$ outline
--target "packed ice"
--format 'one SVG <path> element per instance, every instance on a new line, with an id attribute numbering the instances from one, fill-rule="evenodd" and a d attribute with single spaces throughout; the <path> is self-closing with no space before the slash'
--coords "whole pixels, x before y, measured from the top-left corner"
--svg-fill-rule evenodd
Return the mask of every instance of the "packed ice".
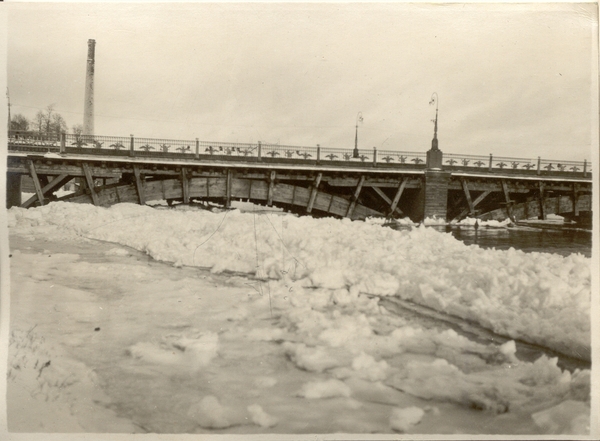
<path id="1" fill-rule="evenodd" d="M 423 433 L 443 420 L 447 405 L 479 411 L 492 418 L 508 415 L 526 420 L 528 429 L 540 434 L 587 434 L 590 426 L 590 373 L 589 369 L 561 370 L 556 357 L 543 355 L 531 362 L 518 359 L 514 338 L 572 356 L 589 360 L 590 346 L 591 260 L 577 253 L 564 257 L 554 254 L 488 249 L 465 245 L 450 235 L 419 225 L 401 231 L 383 227 L 377 221 L 361 222 L 324 218 L 297 217 L 283 213 L 157 209 L 124 203 L 108 208 L 58 202 L 32 209 L 11 208 L 7 213 L 10 232 L 24 238 L 37 235 L 74 240 L 98 240 L 115 244 L 104 255 L 113 258 L 129 258 L 128 247 L 178 267 L 198 267 L 229 276 L 231 285 L 249 294 L 226 307 L 215 307 L 202 325 L 162 332 L 161 336 L 131 342 L 126 352 L 130 364 L 153 366 L 161 372 L 180 371 L 199 376 L 211 371 L 232 350 L 269 351 L 299 372 L 288 385 L 274 370 L 248 378 L 246 385 L 256 397 L 286 389 L 286 399 L 315 403 L 368 414 L 367 403 L 385 403 L 390 407 L 378 426 L 354 417 L 340 418 L 334 431 L 378 431 Z M 236 405 L 214 390 L 187 402 L 184 414 L 203 430 L 222 430 L 248 423 L 262 430 L 292 430 L 285 413 L 288 405 L 280 406 L 278 400 L 249 401 Z M 451 329 L 442 330 L 390 312 L 380 303 L 380 299 L 397 299 L 472 323 L 506 337 L 499 342 L 476 342 Z M 193 282 L 171 285 L 180 298 Z M 73 265 L 85 265 L 66 254 L 56 258 Z M 260 311 L 278 319 L 263 323 L 256 318 Z M 44 266 L 42 255 L 33 255 L 28 260 Z M 131 284 L 138 276 L 127 274 Z M 154 281 L 157 293 L 163 286 Z"/>

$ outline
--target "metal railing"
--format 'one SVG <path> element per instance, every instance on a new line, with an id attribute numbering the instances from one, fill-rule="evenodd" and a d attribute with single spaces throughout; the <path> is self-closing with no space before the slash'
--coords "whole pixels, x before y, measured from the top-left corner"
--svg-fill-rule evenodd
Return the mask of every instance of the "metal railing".
<path id="1" fill-rule="evenodd" d="M 59 146 L 61 134 L 59 133 L 43 133 L 32 131 L 9 131 L 9 142 L 18 145 L 50 146 Z"/>
<path id="2" fill-rule="evenodd" d="M 581 161 L 564 161 L 543 159 L 540 157 L 534 159 L 530 158 L 522 158 L 495 156 L 491 154 L 487 156 L 454 154 L 444 154 L 444 158 L 443 165 L 449 168 L 459 168 L 487 170 L 488 171 L 497 170 L 517 172 L 517 171 L 530 172 L 535 174 L 550 173 L 583 173 L 585 177 L 591 170 L 590 164 L 587 160 Z"/>
<path id="3" fill-rule="evenodd" d="M 146 138 L 91 135 L 61 134 L 48 134 L 30 131 L 9 131 L 9 146 L 14 150 L 26 150 L 30 148 L 38 151 L 120 155 L 162 157 L 177 157 L 227 159 L 271 162 L 325 164 L 364 166 L 369 165 L 383 167 L 424 169 L 427 165 L 427 153 L 406 151 L 367 149 L 345 149 L 316 146 L 297 146 L 266 143 L 236 143 L 211 141 Z M 475 155 L 444 153 L 443 158 L 443 168 L 451 170 L 463 170 L 473 172 L 495 172 L 544 175 L 553 174 L 575 174 L 587 177 L 592 171 L 589 161 L 564 161 L 535 158 L 520 158 L 489 155 Z"/>

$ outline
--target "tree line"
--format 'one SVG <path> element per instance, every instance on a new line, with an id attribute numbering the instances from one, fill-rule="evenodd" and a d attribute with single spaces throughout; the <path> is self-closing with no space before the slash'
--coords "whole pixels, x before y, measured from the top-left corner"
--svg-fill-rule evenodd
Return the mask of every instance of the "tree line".
<path id="1" fill-rule="evenodd" d="M 69 131 L 66 121 L 62 115 L 55 111 L 55 107 L 53 104 L 48 106 L 43 110 L 39 110 L 33 118 L 29 119 L 21 114 L 16 114 L 10 118 L 10 131 L 31 131 L 36 132 L 41 135 L 53 135 L 60 136 L 60 133 Z M 72 133 L 76 135 L 81 135 L 83 130 L 82 124 L 77 124 L 72 127 Z"/>

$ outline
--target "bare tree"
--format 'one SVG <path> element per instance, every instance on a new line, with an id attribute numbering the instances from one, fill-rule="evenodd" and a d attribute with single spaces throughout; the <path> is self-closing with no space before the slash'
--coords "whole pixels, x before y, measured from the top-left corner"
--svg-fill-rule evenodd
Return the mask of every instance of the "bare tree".
<path id="1" fill-rule="evenodd" d="M 32 122 L 33 125 L 36 131 L 38 131 L 41 135 L 44 131 L 45 123 L 45 114 L 41 110 L 36 113 L 36 114 Z"/>
<path id="2" fill-rule="evenodd" d="M 60 114 L 56 113 L 52 115 L 50 127 L 51 133 L 55 133 L 58 136 L 60 136 L 60 133 L 64 131 L 65 133 L 68 129 L 67 124 L 64 118 Z"/>
<path id="3" fill-rule="evenodd" d="M 30 122 L 29 121 L 26 117 L 21 114 L 16 114 L 11 118 L 10 129 L 10 130 L 23 131 L 28 131 Z"/>
<path id="4" fill-rule="evenodd" d="M 44 115 L 44 133 L 49 135 L 52 131 L 52 122 L 54 118 L 55 114 L 54 109 L 55 104 L 51 104 L 46 107 L 46 109 Z"/>
<path id="5" fill-rule="evenodd" d="M 76 124 L 72 126 L 72 133 L 78 138 L 82 135 L 83 131 L 83 125 L 81 124 Z"/>
<path id="6" fill-rule="evenodd" d="M 51 104 L 43 111 L 41 110 L 37 112 L 34 118 L 31 122 L 31 124 L 38 133 L 42 135 L 53 135 L 60 136 L 60 133 L 68 130 L 67 124 L 63 116 L 55 111 L 55 105 Z"/>

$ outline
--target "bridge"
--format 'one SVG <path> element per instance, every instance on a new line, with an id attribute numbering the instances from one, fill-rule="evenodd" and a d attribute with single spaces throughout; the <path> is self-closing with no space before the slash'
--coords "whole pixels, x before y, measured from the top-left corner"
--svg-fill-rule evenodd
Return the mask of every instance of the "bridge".
<path id="1" fill-rule="evenodd" d="M 60 134 L 47 136 L 31 132 L 10 131 L 8 143 L 7 174 L 7 206 L 33 207 L 57 200 L 106 206 L 122 202 L 145 204 L 153 201 L 217 203 L 229 208 L 233 200 L 247 200 L 262 205 L 277 206 L 293 213 L 363 219 L 370 216 L 407 217 L 416 222 L 433 217 L 451 221 L 470 216 L 485 220 L 510 218 L 514 221 L 535 216 L 544 220 L 548 214 L 559 214 L 580 223 L 591 221 L 592 169 L 587 161 L 561 161 L 548 159 L 448 154 L 441 151 L 435 134 L 430 151 L 425 152 L 367 149 L 345 149 L 257 143 L 234 143 L 185 140 Z M 25 201 L 21 200 L 23 176 L 30 177 L 35 194 Z M 70 182 L 77 182 L 77 191 L 57 198 L 56 191 Z"/>

